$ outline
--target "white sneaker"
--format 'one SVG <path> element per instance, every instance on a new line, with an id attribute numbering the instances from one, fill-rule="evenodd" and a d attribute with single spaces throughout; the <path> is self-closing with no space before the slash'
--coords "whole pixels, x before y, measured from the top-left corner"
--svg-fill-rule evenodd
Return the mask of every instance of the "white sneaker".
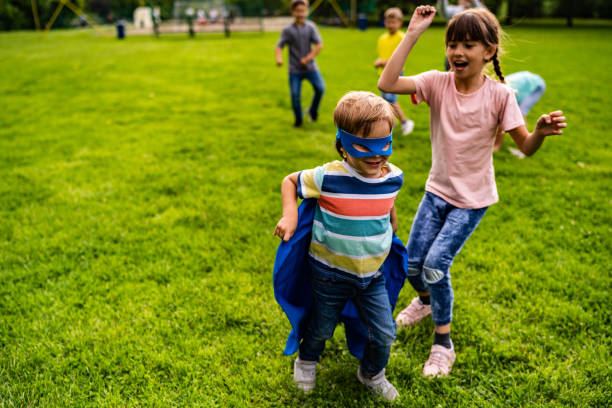
<path id="1" fill-rule="evenodd" d="M 358 368 L 357 375 L 358 380 L 368 388 L 373 393 L 383 397 L 386 401 L 394 401 L 399 395 L 399 394 L 395 387 L 386 379 L 385 374 L 385 368 L 380 373 L 373 377 L 369 378 L 362 376 L 360 368 Z"/>
<path id="2" fill-rule="evenodd" d="M 301 360 L 298 355 L 294 363 L 294 374 L 293 381 L 297 384 L 297 388 L 306 393 L 311 392 L 315 385 L 316 367 L 317 361 L 305 361 Z"/>
<path id="3" fill-rule="evenodd" d="M 508 149 L 510 153 L 520 159 L 523 159 L 527 156 L 519 150 L 514 148 L 509 147 Z"/>
<path id="4" fill-rule="evenodd" d="M 402 134 L 404 135 L 408 135 L 409 134 L 413 131 L 415 124 L 412 120 L 407 119 L 407 120 L 401 123 Z"/>

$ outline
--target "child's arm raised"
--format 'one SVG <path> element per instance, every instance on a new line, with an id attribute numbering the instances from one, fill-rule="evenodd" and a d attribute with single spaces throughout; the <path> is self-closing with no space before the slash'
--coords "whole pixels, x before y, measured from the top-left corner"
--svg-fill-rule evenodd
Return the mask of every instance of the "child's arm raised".
<path id="1" fill-rule="evenodd" d="M 283 216 L 278 222 L 273 235 L 278 236 L 287 243 L 296 230 L 298 218 L 297 193 L 298 171 L 289 175 L 284 178 L 281 187 L 281 191 L 283 207 Z"/>
<path id="2" fill-rule="evenodd" d="M 535 129 L 530 135 L 525 126 L 520 126 L 509 131 L 508 132 L 515 142 L 521 152 L 528 156 L 532 155 L 540 148 L 546 136 L 555 135 L 559 135 L 563 134 L 562 128 L 567 128 L 566 118 L 563 115 L 563 111 L 555 111 L 548 114 L 542 115 L 538 120 Z"/>
<path id="3" fill-rule="evenodd" d="M 415 84 L 412 78 L 408 77 L 399 77 L 402 71 L 408 56 L 420 36 L 430 25 L 436 13 L 436 9 L 431 6 L 418 6 L 411 19 L 405 36 L 388 61 L 378 81 L 378 86 L 381 91 L 386 92 L 404 94 L 414 94 L 416 90 Z"/>

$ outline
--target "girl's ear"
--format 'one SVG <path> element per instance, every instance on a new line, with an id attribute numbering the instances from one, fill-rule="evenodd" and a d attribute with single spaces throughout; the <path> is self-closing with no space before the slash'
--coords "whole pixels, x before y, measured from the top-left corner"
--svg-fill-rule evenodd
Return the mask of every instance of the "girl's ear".
<path id="1" fill-rule="evenodd" d="M 485 60 L 486 62 L 490 62 L 496 53 L 497 51 L 497 46 L 490 46 L 486 48 L 485 53 Z"/>

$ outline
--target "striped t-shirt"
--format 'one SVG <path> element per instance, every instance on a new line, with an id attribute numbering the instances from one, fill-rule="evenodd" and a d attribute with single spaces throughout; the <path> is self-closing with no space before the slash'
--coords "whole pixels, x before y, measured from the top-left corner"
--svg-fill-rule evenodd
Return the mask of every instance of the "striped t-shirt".
<path id="1" fill-rule="evenodd" d="M 403 172 L 397 167 L 387 162 L 385 175 L 380 178 L 367 178 L 360 175 L 346 162 L 334 161 L 313 169 L 301 171 L 298 176 L 297 192 L 300 198 L 313 198 L 319 200 L 315 211 L 309 255 L 326 269 L 362 284 L 367 283 L 373 277 L 377 275 L 390 250 L 393 232 L 390 220 L 390 212 L 403 182 Z"/>

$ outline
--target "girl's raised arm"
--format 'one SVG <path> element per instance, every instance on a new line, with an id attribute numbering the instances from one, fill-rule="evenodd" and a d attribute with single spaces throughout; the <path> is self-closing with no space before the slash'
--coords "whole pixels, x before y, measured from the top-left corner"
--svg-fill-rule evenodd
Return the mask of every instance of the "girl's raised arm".
<path id="1" fill-rule="evenodd" d="M 378 86 L 381 91 L 386 92 L 404 94 L 414 94 L 416 90 L 414 82 L 411 77 L 399 77 L 402 71 L 408 56 L 420 36 L 430 25 L 436 13 L 436 9 L 431 6 L 420 6 L 416 8 L 410 21 L 406 34 L 401 42 L 392 55 L 382 73 L 378 82 Z"/>

